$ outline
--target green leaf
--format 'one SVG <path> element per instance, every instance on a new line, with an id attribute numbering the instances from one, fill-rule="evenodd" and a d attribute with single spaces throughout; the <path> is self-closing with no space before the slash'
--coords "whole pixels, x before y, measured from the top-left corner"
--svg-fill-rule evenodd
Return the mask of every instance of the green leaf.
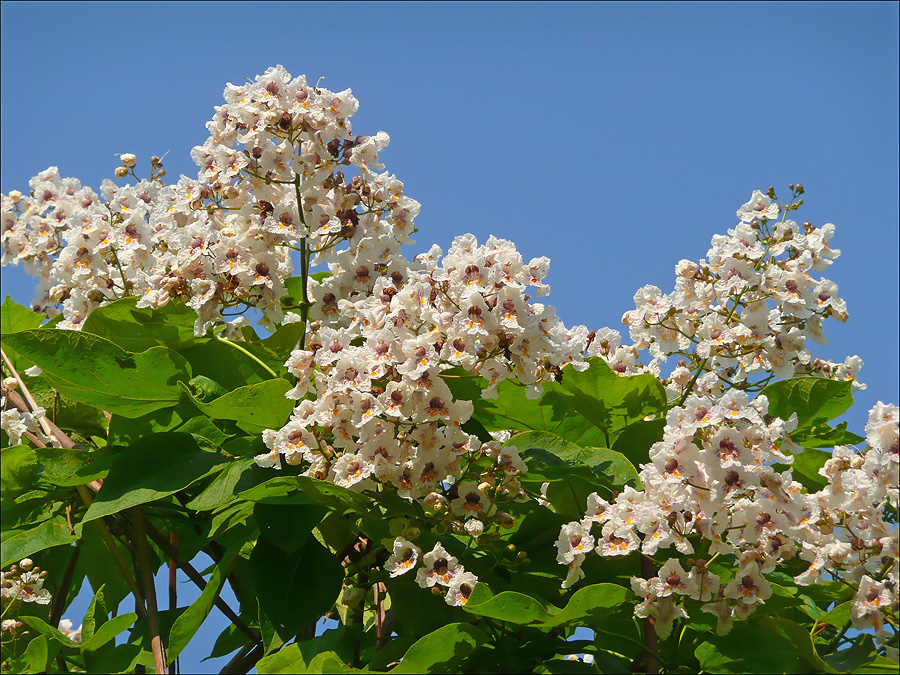
<path id="1" fill-rule="evenodd" d="M 517 624 L 545 628 L 552 628 L 570 625 L 576 626 L 598 621 L 610 610 L 630 601 L 630 592 L 624 587 L 614 584 L 603 583 L 584 587 L 572 595 L 564 609 L 560 609 L 552 605 L 548 606 L 532 596 L 512 591 L 505 591 L 493 596 L 482 603 L 474 604 L 475 596 L 464 607 L 466 612 Z"/>
<path id="2" fill-rule="evenodd" d="M 186 433 L 203 438 L 213 445 L 220 447 L 231 438 L 234 434 L 225 433 L 209 419 L 201 415 L 189 419 L 183 424 L 175 428 L 179 433 Z"/>
<path id="3" fill-rule="evenodd" d="M 578 412 L 598 424 L 606 417 L 606 425 L 612 442 L 628 425 L 649 415 L 656 415 L 666 410 L 667 402 L 665 390 L 658 379 L 649 374 L 630 376 L 618 376 L 600 357 L 589 358 L 590 367 L 582 373 L 566 368 L 561 386 L 576 396 L 572 402 Z"/>
<path id="4" fill-rule="evenodd" d="M 254 465 L 253 458 L 241 458 L 228 463 L 218 472 L 213 480 L 200 494 L 187 504 L 188 508 L 198 511 L 209 510 L 219 507 L 235 498 L 234 491 L 244 473 Z"/>
<path id="5" fill-rule="evenodd" d="M 454 623 L 442 627 L 418 640 L 408 649 L 401 663 L 389 672 L 399 675 L 406 673 L 444 673 L 459 672 L 461 663 L 481 645 L 487 643 L 489 638 L 483 631 L 468 623 Z"/>
<path id="6" fill-rule="evenodd" d="M 141 352 L 158 345 L 167 345 L 174 346 L 193 341 L 195 337 L 193 329 L 197 316 L 195 311 L 181 302 L 174 300 L 157 309 L 136 307 L 137 297 L 128 297 L 106 304 L 92 311 L 84 322 L 82 332 L 94 334 L 107 339 L 129 352 Z"/>
<path id="7" fill-rule="evenodd" d="M 636 467 L 649 462 L 649 451 L 653 444 L 663 440 L 663 432 L 666 422 L 664 417 L 650 420 L 640 420 L 629 425 L 623 429 L 612 446 L 612 449 L 622 454 Z"/>
<path id="8" fill-rule="evenodd" d="M 853 675 L 879 675 L 896 673 L 898 663 L 884 656 L 879 655 L 873 660 L 865 664 L 852 669 Z"/>
<path id="9" fill-rule="evenodd" d="M 289 554 L 263 538 L 259 539 L 250 556 L 251 579 L 262 611 L 271 621 L 279 637 L 285 641 L 292 639 L 308 624 L 317 620 L 331 609 L 341 590 L 345 571 L 333 554 L 318 543 L 311 535 L 299 550 Z"/>
<path id="10" fill-rule="evenodd" d="M 301 549 L 312 534 L 313 529 L 320 523 L 328 511 L 322 506 L 308 504 L 296 505 L 276 505 L 259 503 L 254 506 L 254 515 L 260 531 L 260 536 L 289 555 Z"/>
<path id="11" fill-rule="evenodd" d="M 453 377 L 456 369 L 441 373 L 456 398 L 472 401 L 475 407 L 473 418 L 489 431 L 508 430 L 538 430 L 551 432 L 566 440 L 582 445 L 603 445 L 607 443 L 606 432 L 593 421 L 576 414 L 570 400 L 572 396 L 566 392 L 560 392 L 557 384 L 545 383 L 545 391 L 538 400 L 527 399 L 525 388 L 508 381 L 501 382 L 497 387 L 498 398 L 493 400 L 481 398 L 481 389 L 488 384 L 480 379 Z"/>
<path id="12" fill-rule="evenodd" d="M 765 387 L 759 394 L 767 396 L 769 403 L 769 414 L 786 420 L 796 411 L 798 418 L 798 431 L 808 429 L 837 417 L 849 409 L 853 401 L 852 392 L 852 383 L 848 381 L 839 381 L 816 377 L 798 377 L 776 382 Z"/>
<path id="13" fill-rule="evenodd" d="M 765 635 L 778 638 L 805 662 L 817 670 L 822 670 L 829 674 L 838 672 L 821 658 L 817 652 L 809 632 L 801 625 L 788 619 L 768 617 L 762 617 L 758 623 Z"/>
<path id="14" fill-rule="evenodd" d="M 113 457 L 108 455 L 103 457 L 100 453 L 74 449 L 52 448 L 36 448 L 34 452 L 41 466 L 40 474 L 43 479 L 54 485 L 61 486 L 69 486 L 84 485 L 92 481 L 105 476 L 112 463 Z"/>
<path id="15" fill-rule="evenodd" d="M 0 308 L 0 334 L 7 336 L 25 330 L 36 329 L 42 324 L 46 317 L 31 310 L 15 302 L 7 295 Z"/>
<path id="16" fill-rule="evenodd" d="M 746 673 L 797 673 L 799 659 L 789 644 L 780 639 L 775 639 L 753 622 L 735 622 L 732 629 L 727 635 L 705 634 L 702 643 L 693 651 L 703 671 L 711 673 L 741 674 Z M 760 648 L 760 640 L 764 641 L 764 648 Z"/>
<path id="17" fill-rule="evenodd" d="M 829 624 L 837 628 L 840 628 L 850 621 L 850 611 L 852 603 L 848 601 L 840 604 L 834 607 L 823 616 L 819 618 L 819 622 Z"/>
<path id="18" fill-rule="evenodd" d="M 474 604 L 478 598 L 474 594 L 463 608 L 468 613 L 522 625 L 537 624 L 550 620 L 559 609 L 551 605 L 547 606 L 544 602 L 529 595 L 511 591 L 504 591 L 487 599 L 486 601 Z M 475 587 L 477 591 L 482 584 Z"/>
<path id="19" fill-rule="evenodd" d="M 793 456 L 793 477 L 800 480 L 808 491 L 819 491 L 827 485 L 828 480 L 817 472 L 832 457 L 832 453 L 821 450 L 808 448 Z"/>
<path id="20" fill-rule="evenodd" d="M 176 382 L 190 380 L 190 372 L 186 361 L 176 353 L 164 347 L 156 347 L 137 354 L 128 353 L 110 341 L 85 333 L 75 331 L 38 329 L 20 332 L 6 337 L 7 346 L 40 367 L 51 384 L 63 394 L 79 402 L 128 417 L 136 417 L 158 409 L 175 406 L 181 395 Z"/>
<path id="21" fill-rule="evenodd" d="M 82 642 L 87 643 L 92 639 L 96 631 L 106 622 L 109 611 L 106 606 L 105 599 L 105 584 L 101 584 L 97 589 L 85 614 L 82 624 Z"/>
<path id="22" fill-rule="evenodd" d="M 190 396 L 195 406 L 207 416 L 214 419 L 232 420 L 241 424 L 261 429 L 282 427 L 288 420 L 294 408 L 294 402 L 285 398 L 284 394 L 291 388 L 286 380 L 279 378 L 238 388 L 207 403 L 197 400 L 186 385 L 181 385 L 185 392 Z"/>
<path id="23" fill-rule="evenodd" d="M 364 514 L 382 514 L 376 509 L 375 502 L 370 496 L 352 491 L 332 483 L 304 476 L 283 476 L 271 479 L 259 485 L 239 493 L 240 498 L 248 501 L 275 504 L 319 504 L 338 511 L 352 511 Z"/>
<path id="24" fill-rule="evenodd" d="M 34 448 L 27 445 L 18 445 L 20 446 L 4 447 L 0 452 L 0 489 L 5 498 L 14 498 L 32 488 L 35 484 L 38 462 Z"/>
<path id="25" fill-rule="evenodd" d="M 221 455 L 201 447 L 192 435 L 173 432 L 167 432 L 146 437 L 121 451 L 116 457 L 102 487 L 84 517 L 85 522 L 168 496 L 190 485 L 204 476 L 225 460 Z"/>
<path id="26" fill-rule="evenodd" d="M 573 467 L 586 466 L 591 468 L 595 474 L 610 485 L 617 487 L 628 485 L 637 486 L 639 482 L 638 473 L 634 465 L 622 454 L 604 447 L 582 447 L 564 440 L 550 432 L 534 431 L 518 434 L 510 439 L 505 445 L 514 446 L 522 453 L 537 449 L 546 451 Z M 532 452 L 529 456 L 535 456 Z"/>
<path id="27" fill-rule="evenodd" d="M 71 532 L 65 517 L 59 515 L 32 527 L 16 530 L 10 530 L 2 532 L 2 554 L 0 554 L 0 567 L 5 567 L 26 557 L 52 547 L 73 544 L 78 538 L 77 534 Z"/>
<path id="28" fill-rule="evenodd" d="M 205 338 L 196 340 L 191 344 L 178 350 L 179 354 L 186 358 L 191 367 L 192 374 L 205 376 L 218 383 L 228 391 L 247 385 L 272 379 L 272 375 L 266 368 L 249 356 L 231 346 L 216 339 Z M 241 343 L 242 347 L 255 353 L 255 349 L 248 343 Z M 282 367 L 283 361 L 277 366 Z"/>
<path id="29" fill-rule="evenodd" d="M 791 434 L 791 439 L 803 447 L 812 448 L 829 448 L 839 445 L 855 445 L 864 441 L 866 439 L 847 430 L 848 422 L 843 422 L 833 428 L 827 424 L 823 423 L 797 431 Z"/>
<path id="30" fill-rule="evenodd" d="M 205 403 L 215 399 L 226 394 L 227 390 L 214 380 L 203 375 L 197 375 L 188 382 L 190 389 L 193 396 L 198 400 Z"/>
<path id="31" fill-rule="evenodd" d="M 91 638 L 82 642 L 81 647 L 82 651 L 96 651 L 112 641 L 115 637 L 131 627 L 137 619 L 136 613 L 126 613 L 112 618 L 105 622 L 96 630 Z"/>
<path id="32" fill-rule="evenodd" d="M 101 653 L 96 660 L 92 659 L 87 671 L 88 673 L 107 674 L 130 673 L 135 672 L 135 667 L 142 661 L 142 657 L 145 653 L 139 644 L 122 644 Z M 152 668 L 152 660 L 150 664 Z"/>
<path id="33" fill-rule="evenodd" d="M 51 654 L 47 639 L 43 634 L 30 641 L 20 660 L 20 664 L 23 672 L 40 673 L 44 673 L 48 671 L 48 667 L 50 660 L 57 650 L 53 650 L 53 654 Z"/>
<path id="34" fill-rule="evenodd" d="M 282 363 L 288 359 L 291 352 L 295 349 L 304 333 L 304 326 L 302 322 L 294 322 L 279 327 L 272 335 L 261 342 L 262 346 L 282 358 Z"/>
<path id="35" fill-rule="evenodd" d="M 232 547 L 225 554 L 221 560 L 215 567 L 207 584 L 196 601 L 176 619 L 169 634 L 166 656 L 169 664 L 173 663 L 175 659 L 183 650 L 193 638 L 210 612 L 237 557 L 239 547 Z"/>
<path id="36" fill-rule="evenodd" d="M 63 647 L 79 648 L 79 644 L 74 642 L 64 635 L 58 629 L 53 627 L 37 616 L 21 616 L 20 619 L 31 628 L 43 635 L 49 640 L 54 641 Z"/>

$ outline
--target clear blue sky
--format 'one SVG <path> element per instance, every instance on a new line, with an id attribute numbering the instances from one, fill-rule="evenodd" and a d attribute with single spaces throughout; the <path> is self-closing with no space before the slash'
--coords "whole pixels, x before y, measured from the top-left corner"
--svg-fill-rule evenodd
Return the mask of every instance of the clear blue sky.
<path id="1" fill-rule="evenodd" d="M 352 124 L 356 133 L 389 132 L 393 141 L 381 157 L 422 206 L 416 252 L 438 242 L 445 250 L 455 235 L 473 231 L 482 242 L 490 233 L 514 240 L 526 257 L 550 256 L 551 302 L 567 324 L 618 327 L 636 289 L 649 282 L 671 291 L 677 260 L 704 257 L 712 235 L 736 225 L 735 211 L 754 190 L 801 181 L 808 191 L 798 219 L 837 225 L 834 245 L 844 253 L 825 275 L 837 282 L 851 312 L 849 324 L 827 323 L 832 343 L 814 353 L 837 361 L 856 353 L 866 362 L 860 378 L 870 387 L 857 395 L 858 409 L 847 418 L 858 431 L 875 400 L 898 401 L 898 3 L 556 4 L 528 3 L 464 4 L 14 3 L 2 4 L 2 191 L 27 188 L 27 179 L 50 164 L 96 188 L 117 166 L 115 153 L 134 152 L 142 160 L 165 151 L 168 176 L 197 175 L 188 152 L 206 138 L 205 127 L 227 81 L 238 83 L 277 63 L 337 91 L 350 86 L 362 105 Z M 2 269 L 3 293 L 26 303 L 34 283 L 18 269 Z M 185 659 L 185 672 L 201 667 Z"/>

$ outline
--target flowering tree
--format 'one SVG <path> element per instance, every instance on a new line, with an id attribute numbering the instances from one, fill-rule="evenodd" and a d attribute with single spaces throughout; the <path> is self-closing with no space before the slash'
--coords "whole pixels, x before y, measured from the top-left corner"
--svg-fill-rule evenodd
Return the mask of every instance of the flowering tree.
<path id="1" fill-rule="evenodd" d="M 233 622 L 214 642 L 211 656 L 235 654 L 223 672 L 592 672 L 882 672 L 896 669 L 898 638 L 898 408 L 876 404 L 862 437 L 830 422 L 850 407 L 861 360 L 829 363 L 812 356 L 806 341 L 825 342 L 824 322 L 849 318 L 835 284 L 819 276 L 840 253 L 829 245 L 835 228 L 791 221 L 804 187 L 791 184 L 789 200 L 756 190 L 726 235 L 715 236 L 705 261 L 680 261 L 673 293 L 645 286 L 624 318 L 630 344 L 612 329 L 565 328 L 552 307 L 533 300 L 547 294 L 548 259 L 524 260 L 510 241 L 458 236 L 445 256 L 439 248 L 405 259 L 419 206 L 378 160 L 388 135 L 355 136 L 348 121 L 359 105 L 349 90 L 334 94 L 278 67 L 242 86 L 228 85 L 204 143 L 191 151 L 200 175 L 167 185 L 162 160 L 151 158 L 149 178 L 139 178 L 135 155 L 121 154 L 122 165 L 97 193 L 52 167 L 2 199 L 3 264 L 22 264 L 39 279 L 33 308 L 3 302 L 2 671 L 167 672 L 215 605 Z M 171 583 L 168 609 L 160 609 L 153 577 L 162 566 L 181 570 L 202 589 L 199 600 L 180 608 Z M 78 630 L 65 611 L 86 580 L 95 594 Z M 206 580 L 191 562 L 202 550 L 216 562 Z M 228 582 L 239 604 L 230 608 L 219 595 Z M 339 627 L 315 635 L 321 617 L 334 618 Z M 578 626 L 594 630 L 594 640 L 570 640 Z"/>

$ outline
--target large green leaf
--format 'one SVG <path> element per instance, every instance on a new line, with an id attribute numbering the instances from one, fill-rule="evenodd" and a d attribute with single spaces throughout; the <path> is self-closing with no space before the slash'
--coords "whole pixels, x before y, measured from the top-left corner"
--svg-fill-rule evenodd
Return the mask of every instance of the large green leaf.
<path id="1" fill-rule="evenodd" d="M 282 427 L 288 420 L 294 408 L 294 402 L 283 395 L 291 388 L 286 380 L 279 378 L 240 387 L 207 403 L 201 401 L 194 397 L 188 386 L 182 383 L 181 387 L 191 398 L 195 406 L 211 419 L 232 420 L 242 425 L 261 429 Z"/>
<path id="2" fill-rule="evenodd" d="M 0 486 L 3 497 L 7 499 L 15 497 L 32 488 L 35 482 L 38 465 L 35 449 L 27 445 L 3 447 L 0 451 Z"/>
<path id="3" fill-rule="evenodd" d="M 134 354 L 127 352 L 108 340 L 92 335 L 75 331 L 38 329 L 19 332 L 5 338 L 5 344 L 24 358 L 41 367 L 50 383 L 63 394 L 79 402 L 128 417 L 136 417 L 158 409 L 174 406 L 182 396 L 176 382 L 189 380 L 191 376 L 187 363 L 181 356 L 164 347 L 156 347 Z"/>
<path id="4" fill-rule="evenodd" d="M 545 628 L 552 628 L 571 625 L 580 625 L 598 621 L 610 610 L 631 601 L 630 592 L 624 587 L 614 584 L 602 583 L 585 587 L 575 592 L 562 610 L 552 605 L 548 605 L 530 595 L 506 590 L 478 604 L 475 594 L 464 608 L 467 612 L 516 624 Z"/>
<path id="5" fill-rule="evenodd" d="M 543 394 L 537 399 L 527 399 L 525 388 L 510 381 L 504 381 L 497 386 L 498 397 L 492 400 L 482 399 L 480 392 L 487 383 L 480 378 L 472 378 L 458 368 L 441 373 L 456 397 L 471 400 L 475 407 L 473 417 L 488 430 L 549 431 L 570 442 L 583 446 L 610 446 L 627 426 L 649 415 L 660 414 L 666 407 L 665 391 L 657 379 L 649 374 L 625 377 L 616 375 L 601 358 L 589 359 L 590 367 L 582 373 L 567 367 L 563 372 L 562 382 L 545 382 Z"/>
<path id="6" fill-rule="evenodd" d="M 46 318 L 42 315 L 35 312 L 15 302 L 7 295 L 0 308 L 0 334 L 7 336 L 20 331 L 38 328 Z"/>
<path id="7" fill-rule="evenodd" d="M 256 360 L 229 344 L 216 338 L 203 338 L 178 349 L 179 353 L 186 358 L 190 365 L 194 376 L 201 375 L 207 377 L 216 382 L 228 391 L 247 385 L 272 379 L 272 374 Z M 255 354 L 257 350 L 250 343 L 242 342 L 241 347 Z M 269 365 L 276 373 L 283 369 L 283 359 L 276 369 Z M 266 358 L 260 359 L 268 365 Z"/>
<path id="8" fill-rule="evenodd" d="M 808 631 L 799 624 L 791 620 L 766 616 L 760 619 L 759 626 L 765 635 L 779 640 L 804 661 L 808 667 L 828 673 L 834 673 L 839 672 L 823 660 L 816 651 L 813 641 Z"/>
<path id="9" fill-rule="evenodd" d="M 69 486 L 84 485 L 96 479 L 105 477 L 111 465 L 113 457 L 99 453 L 76 449 L 51 448 L 36 448 L 34 452 L 40 464 L 40 474 L 43 479 L 54 485 L 61 486 Z"/>
<path id="10" fill-rule="evenodd" d="M 627 426 L 621 431 L 612 447 L 612 449 L 624 455 L 634 466 L 638 467 L 642 464 L 649 463 L 649 451 L 653 444 L 662 440 L 666 422 L 664 418 L 660 417 L 652 420 L 639 420 Z"/>
<path id="11" fill-rule="evenodd" d="M 78 539 L 78 531 L 80 527 L 76 526 L 76 533 L 71 532 L 64 516 L 59 515 L 31 527 L 15 530 L 7 530 L 2 533 L 2 553 L 0 563 L 0 567 L 5 567 L 24 558 L 49 548 L 72 544 Z"/>
<path id="12" fill-rule="evenodd" d="M 308 624 L 316 621 L 331 609 L 341 590 L 345 571 L 333 554 L 319 544 L 311 535 L 300 549 L 290 554 L 263 538 L 259 539 L 250 556 L 251 579 L 262 612 L 271 620 L 278 635 L 284 641 L 290 640 Z"/>
<path id="13" fill-rule="evenodd" d="M 92 311 L 84 323 L 81 331 L 104 337 L 129 352 L 141 352 L 158 345 L 175 346 L 192 341 L 194 337 L 193 325 L 197 317 L 194 310 L 178 301 L 171 301 L 159 309 L 136 308 L 137 298 L 131 297 L 121 299 L 102 306 Z"/>
<path id="14" fill-rule="evenodd" d="M 200 511 L 214 509 L 234 499 L 235 495 L 235 490 L 245 472 L 249 470 L 254 464 L 253 458 L 242 458 L 230 462 L 224 465 L 215 476 L 208 486 L 187 505 L 192 510 Z"/>
<path id="15" fill-rule="evenodd" d="M 273 504 L 318 504 L 339 511 L 352 511 L 365 514 L 371 513 L 381 515 L 375 506 L 375 501 L 367 495 L 352 491 L 332 483 L 303 476 L 280 476 L 242 492 L 238 496 L 243 500 Z"/>
<path id="16" fill-rule="evenodd" d="M 168 496 L 190 485 L 209 473 L 217 465 L 225 461 L 220 454 L 201 447 L 192 435 L 174 432 L 167 432 L 146 437 L 118 453 L 100 491 L 84 517 L 85 522 Z"/>
<path id="17" fill-rule="evenodd" d="M 829 452 L 812 448 L 808 448 L 793 456 L 792 466 L 794 479 L 799 479 L 809 491 L 818 491 L 825 487 L 828 482 L 827 478 L 821 476 L 818 472 L 833 455 Z"/>
<path id="18" fill-rule="evenodd" d="M 586 466 L 591 468 L 597 476 L 612 486 L 623 487 L 627 484 L 634 486 L 639 484 L 638 472 L 634 465 L 622 454 L 605 447 L 582 447 L 561 438 L 549 432 L 541 431 L 531 431 L 515 435 L 506 444 L 517 448 L 519 452 L 537 458 L 542 457 L 535 450 L 543 450 L 568 465 L 576 468 Z"/>
<path id="19" fill-rule="evenodd" d="M 442 627 L 416 641 L 407 651 L 400 664 L 390 671 L 399 675 L 409 673 L 451 673 L 460 671 L 459 665 L 480 646 L 488 642 L 489 638 L 485 633 L 471 624 L 463 623 L 453 623 Z"/>
<path id="20" fill-rule="evenodd" d="M 666 410 L 667 402 L 665 390 L 658 379 L 649 374 L 630 376 L 618 376 L 600 357 L 588 359 L 590 366 L 586 371 L 579 373 L 570 369 L 566 370 L 560 386 L 574 395 L 572 402 L 576 410 L 590 420 L 605 425 L 610 435 L 610 440 L 613 444 L 617 437 L 628 425 L 649 415 L 656 415 Z"/>
<path id="21" fill-rule="evenodd" d="M 790 435 L 793 441 L 807 448 L 825 448 L 845 444 L 854 445 L 863 441 L 862 437 L 847 431 L 847 424 L 843 423 L 834 429 L 826 423 L 839 416 L 848 410 L 853 401 L 851 382 L 832 380 L 819 377 L 798 377 L 776 382 L 765 387 L 759 394 L 769 397 L 769 414 L 786 420 L 795 412 L 798 417 L 798 428 Z"/>
<path id="22" fill-rule="evenodd" d="M 166 653 L 167 661 L 171 664 L 193 638 L 209 614 L 237 557 L 240 547 L 231 547 L 215 567 L 206 586 L 201 593 L 199 598 L 176 619 L 170 630 Z"/>
<path id="23" fill-rule="evenodd" d="M 324 507 L 310 504 L 288 505 L 275 505 L 263 503 L 257 503 L 254 508 L 254 514 L 256 522 L 260 530 L 260 537 L 279 548 L 289 555 L 303 548 L 312 533 L 313 529 L 320 523 L 328 511 Z"/>
<path id="24" fill-rule="evenodd" d="M 93 651 L 97 650 L 113 641 L 115 637 L 131 627 L 137 619 L 136 613 L 127 613 L 110 618 L 100 626 L 94 633 L 90 639 L 83 641 L 81 647 L 83 651 Z"/>

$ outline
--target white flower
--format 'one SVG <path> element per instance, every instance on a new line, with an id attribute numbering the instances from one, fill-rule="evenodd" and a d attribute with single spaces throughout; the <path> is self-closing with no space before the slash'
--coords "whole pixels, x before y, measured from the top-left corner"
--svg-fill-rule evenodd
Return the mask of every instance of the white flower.
<path id="1" fill-rule="evenodd" d="M 472 573 L 463 571 L 456 575 L 450 584 L 447 592 L 445 596 L 445 601 L 452 606 L 462 606 L 466 604 L 478 580 L 476 576 Z"/>
<path id="2" fill-rule="evenodd" d="M 424 568 L 417 572 L 416 581 L 420 587 L 427 588 L 438 584 L 449 587 L 458 574 L 462 572 L 462 567 L 458 565 L 457 559 L 446 552 L 440 543 L 436 543 L 433 549 L 423 557 Z"/>
<path id="3" fill-rule="evenodd" d="M 392 578 L 405 573 L 414 568 L 417 563 L 422 550 L 411 542 L 402 537 L 397 537 L 393 544 L 393 550 L 392 554 L 384 564 L 384 568 L 389 571 Z"/>
<path id="4" fill-rule="evenodd" d="M 72 641 L 80 644 L 82 640 L 82 630 L 83 626 L 81 625 L 76 629 L 73 630 L 73 622 L 68 619 L 62 619 L 59 624 L 58 629 L 64 635 Z"/>

